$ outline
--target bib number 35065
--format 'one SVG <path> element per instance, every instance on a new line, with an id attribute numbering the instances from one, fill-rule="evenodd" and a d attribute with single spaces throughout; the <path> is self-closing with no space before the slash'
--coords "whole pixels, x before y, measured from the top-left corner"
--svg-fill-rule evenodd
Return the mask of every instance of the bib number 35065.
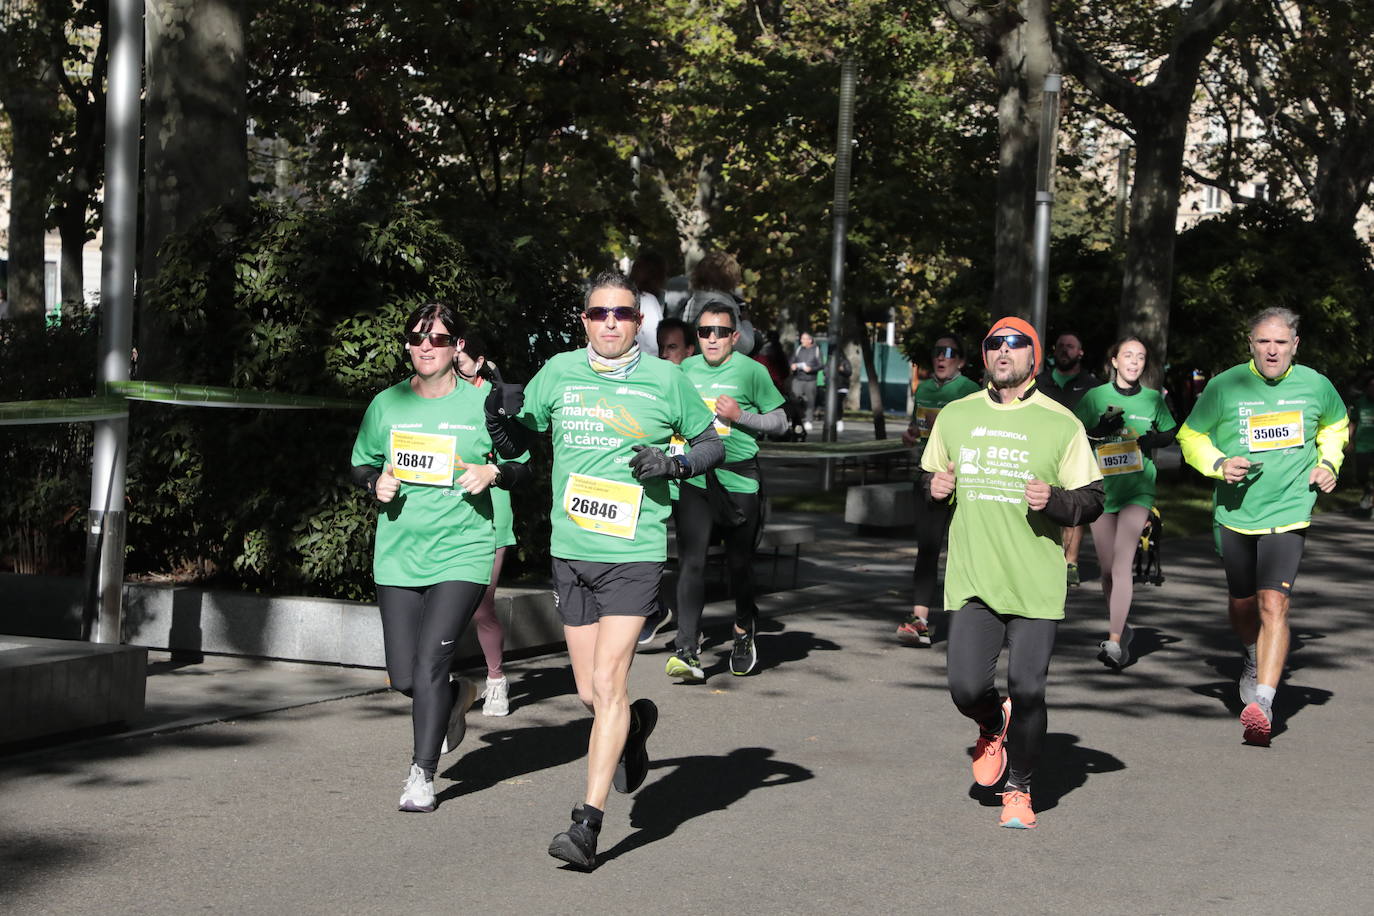
<path id="1" fill-rule="evenodd" d="M 644 489 L 638 485 L 578 474 L 570 474 L 565 491 L 564 508 L 569 518 L 580 527 L 599 534 L 626 539 L 634 539 Z"/>
<path id="2" fill-rule="evenodd" d="M 1289 448 L 1302 445 L 1304 441 L 1304 427 L 1302 411 L 1293 410 L 1249 416 L 1246 430 L 1250 452 L 1259 452 Z"/>

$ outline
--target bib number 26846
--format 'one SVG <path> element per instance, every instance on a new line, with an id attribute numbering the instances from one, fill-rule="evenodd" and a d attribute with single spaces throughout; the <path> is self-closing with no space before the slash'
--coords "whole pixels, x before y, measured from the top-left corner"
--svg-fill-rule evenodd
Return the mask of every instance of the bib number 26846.
<path id="1" fill-rule="evenodd" d="M 599 534 L 626 539 L 634 539 L 644 489 L 638 485 L 578 474 L 570 474 L 565 492 L 564 508 L 569 518 L 580 527 Z"/>

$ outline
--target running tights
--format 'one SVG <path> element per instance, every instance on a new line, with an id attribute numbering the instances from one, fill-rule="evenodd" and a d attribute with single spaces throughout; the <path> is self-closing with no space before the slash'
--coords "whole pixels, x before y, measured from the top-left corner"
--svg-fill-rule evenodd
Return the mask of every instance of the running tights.
<path id="1" fill-rule="evenodd" d="M 430 586 L 412 587 L 377 585 L 378 600 L 382 621 L 386 663 L 391 687 L 413 700 L 412 713 L 414 743 L 413 762 L 431 776 L 437 768 L 440 751 L 456 696 L 449 674 L 458 641 L 472 616 L 487 586 L 466 581 L 445 581 Z"/>
<path id="2" fill-rule="evenodd" d="M 705 489 L 684 484 L 673 507 L 679 560 L 679 574 L 677 595 L 679 620 L 675 646 L 695 654 L 704 602 L 705 567 L 713 529 L 712 514 Z M 760 519 L 757 494 L 730 493 L 731 498 L 747 518 L 741 526 L 722 529 L 731 585 L 734 592 L 736 609 L 735 624 L 749 633 L 754 632 L 758 615 L 752 578 L 752 563 Z"/>
<path id="3" fill-rule="evenodd" d="M 984 733 L 995 733 L 1002 727 L 1001 700 L 995 684 L 999 656 L 1004 645 L 1008 648 L 1008 690 L 1012 703 L 1012 715 L 1006 743 L 1009 770 L 1008 785 L 1027 791 L 1041 753 L 1047 729 L 1045 697 L 1047 675 L 1059 621 L 998 614 L 975 598 L 951 615 L 947 654 L 948 681 L 953 701 L 961 713 L 975 721 Z"/>
<path id="4" fill-rule="evenodd" d="M 495 595 L 507 547 L 498 547 L 495 552 L 491 580 L 491 585 L 487 587 L 473 617 L 473 621 L 487 667 L 487 677 L 491 680 L 500 680 L 503 676 L 503 661 L 504 633 L 503 628 L 495 612 Z"/>
<path id="5" fill-rule="evenodd" d="M 1133 504 L 1124 506 L 1116 513 L 1104 513 L 1091 523 L 1094 546 L 1101 569 L 1103 591 L 1108 603 L 1109 615 L 1109 633 L 1122 634 L 1128 617 L 1133 599 L 1133 571 L 1136 549 L 1149 514 L 1148 507 Z"/>
<path id="6" fill-rule="evenodd" d="M 913 606 L 921 606 L 929 609 L 937 606 L 937 581 L 940 553 L 947 530 L 950 517 L 948 501 L 937 502 L 930 499 L 919 481 L 915 486 L 915 527 L 917 550 L 913 576 Z M 943 606 L 943 602 L 939 601 L 938 606 Z"/>

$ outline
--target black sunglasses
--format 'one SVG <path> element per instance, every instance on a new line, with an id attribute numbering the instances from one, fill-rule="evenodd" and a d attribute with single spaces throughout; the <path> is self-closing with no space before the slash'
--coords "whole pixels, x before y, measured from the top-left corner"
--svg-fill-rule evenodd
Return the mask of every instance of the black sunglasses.
<path id="1" fill-rule="evenodd" d="M 584 310 L 584 315 L 588 320 L 600 322 L 606 320 L 609 315 L 613 315 L 618 322 L 639 322 L 642 317 L 640 312 L 634 307 L 589 307 Z"/>
<path id="2" fill-rule="evenodd" d="M 932 349 L 932 358 L 956 358 L 963 355 L 957 348 L 947 346 L 945 347 L 936 347 Z"/>
<path id="3" fill-rule="evenodd" d="M 435 348 L 440 348 L 452 346 L 457 338 L 453 334 L 433 332 L 422 333 L 416 332 L 409 332 L 404 335 L 405 342 L 414 347 L 421 347 L 427 338 Z"/>
<path id="4" fill-rule="evenodd" d="M 701 339 L 709 339 L 714 337 L 725 338 L 734 333 L 735 328 L 727 326 L 699 326 L 697 330 L 698 337 Z"/>
<path id="5" fill-rule="evenodd" d="M 1005 344 L 1010 349 L 1021 349 L 1033 346 L 1033 340 L 1029 335 L 1021 334 L 1007 334 L 990 337 L 984 340 L 983 346 L 984 350 L 990 352 L 998 350 Z"/>

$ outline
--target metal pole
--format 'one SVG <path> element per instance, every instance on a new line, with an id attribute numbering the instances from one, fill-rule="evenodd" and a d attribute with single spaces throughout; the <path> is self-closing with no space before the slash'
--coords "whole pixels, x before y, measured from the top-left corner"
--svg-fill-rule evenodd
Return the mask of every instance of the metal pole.
<path id="1" fill-rule="evenodd" d="M 143 0 L 111 0 L 105 165 L 104 222 L 101 285 L 101 325 L 97 377 L 101 391 L 107 382 L 128 380 L 131 355 L 138 198 L 141 78 L 144 39 Z M 95 423 L 91 497 L 86 556 L 87 592 L 83 616 L 83 638 L 100 643 L 118 643 L 121 639 L 122 595 L 126 515 L 124 510 L 128 429 L 127 417 Z"/>
<path id="2" fill-rule="evenodd" d="M 1051 223 L 1053 200 L 1053 178 L 1057 146 L 1057 132 L 1059 116 L 1059 98 L 1062 82 L 1060 74 L 1052 73 L 1046 76 L 1043 88 L 1041 126 L 1037 170 L 1036 204 L 1034 225 L 1031 322 L 1041 339 L 1045 339 L 1046 332 Z"/>
<path id="3" fill-rule="evenodd" d="M 844 262 L 850 199 L 854 99 L 856 78 L 856 64 L 852 54 L 846 53 L 842 60 L 834 195 L 829 340 L 826 376 L 825 418 L 822 441 L 835 441 L 838 398 L 836 381 L 838 364 L 842 346 L 842 310 L 844 275 Z M 824 463 L 823 489 L 829 491 L 833 481 L 833 463 L 827 459 Z"/>

